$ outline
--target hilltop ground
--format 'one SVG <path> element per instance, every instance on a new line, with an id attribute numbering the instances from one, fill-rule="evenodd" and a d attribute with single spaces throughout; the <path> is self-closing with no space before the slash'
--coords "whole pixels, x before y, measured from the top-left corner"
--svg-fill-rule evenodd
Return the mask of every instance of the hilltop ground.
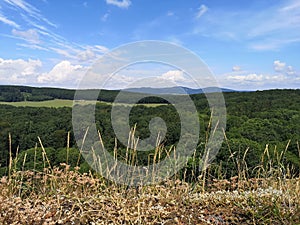
<path id="1" fill-rule="evenodd" d="M 156 185 L 134 188 L 129 188 L 114 184 L 91 174 L 80 174 L 76 170 L 70 171 L 68 165 L 63 164 L 61 169 L 55 168 L 51 170 L 46 168 L 44 172 L 22 171 L 15 172 L 9 177 L 2 177 L 0 187 L 0 224 L 7 224 L 300 224 L 300 178 L 288 179 L 282 179 L 278 178 L 241 180 L 237 177 L 227 180 L 211 180 L 199 179 L 198 183 L 191 184 L 174 179 Z"/>

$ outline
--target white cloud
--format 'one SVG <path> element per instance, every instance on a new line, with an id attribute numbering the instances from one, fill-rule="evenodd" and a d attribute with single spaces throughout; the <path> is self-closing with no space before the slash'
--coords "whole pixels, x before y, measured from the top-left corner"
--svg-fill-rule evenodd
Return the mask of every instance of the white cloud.
<path id="1" fill-rule="evenodd" d="M 208 10 L 208 7 L 203 4 L 199 7 L 197 14 L 196 15 L 197 20 L 198 19 L 204 15 Z"/>
<path id="2" fill-rule="evenodd" d="M 239 71 L 233 72 L 223 75 L 220 79 L 222 86 L 238 90 L 258 90 L 280 88 L 299 88 L 300 75 L 295 72 L 292 67 L 288 66 L 283 72 L 278 72 L 275 74 L 266 74 L 250 73 L 246 71 Z M 292 74 L 294 76 L 288 76 Z M 283 66 L 282 64 L 279 66 Z"/>
<path id="3" fill-rule="evenodd" d="M 80 65 L 72 65 L 70 61 L 64 60 L 66 61 L 62 61 L 54 66 L 51 70 L 50 72 L 40 74 L 37 78 L 37 82 L 40 83 L 49 84 L 64 85 L 66 81 L 67 82 L 71 82 L 67 85 L 71 85 L 70 84 L 76 85 L 80 78 L 85 74 L 86 70 L 87 69 Z"/>
<path id="4" fill-rule="evenodd" d="M 44 17 L 39 10 L 24 0 L 3 0 L 6 4 L 10 5 L 8 7 L 16 11 L 20 15 L 20 19 L 21 19 L 32 29 L 24 30 L 20 30 L 20 26 L 13 21 L 9 18 L 6 18 L 0 14 L 0 21 L 4 22 L 14 27 L 12 34 L 9 38 L 20 38 L 27 41 L 27 44 L 22 44 L 18 43 L 16 44 L 24 48 L 28 48 L 38 50 L 51 51 L 64 57 L 69 60 L 80 60 L 77 55 L 87 50 L 86 46 L 81 46 L 75 43 L 71 43 L 63 37 L 59 35 L 52 31 L 52 27 L 58 28 L 57 26 Z M 100 50 L 95 47 L 95 52 L 100 55 Z M 43 42 L 43 45 L 38 45 Z"/>
<path id="5" fill-rule="evenodd" d="M 51 70 L 47 72 L 43 72 L 43 64 L 40 60 L 28 59 L 29 60 L 19 59 L 14 60 L 12 59 L 4 59 L 0 58 L 0 84 L 29 85 L 41 85 L 65 87 L 76 87 L 81 79 L 85 74 L 88 68 L 78 64 L 73 64 L 69 61 L 65 60 L 57 63 Z"/>
<path id="6" fill-rule="evenodd" d="M 231 75 L 226 78 L 229 80 L 231 80 L 235 82 L 242 82 L 240 83 L 249 82 L 259 82 L 263 80 L 263 75 L 261 74 L 251 73 L 253 74 L 243 75 Z"/>
<path id="7" fill-rule="evenodd" d="M 76 61 L 82 63 L 84 62 L 89 63 L 96 61 L 102 55 L 108 52 L 110 50 L 104 46 L 99 45 L 91 46 L 86 46 L 76 45 L 74 46 L 70 45 L 59 42 L 55 44 L 59 46 L 56 47 L 49 47 L 49 50 L 53 51 L 58 54 L 66 58 L 66 59 Z"/>
<path id="8" fill-rule="evenodd" d="M 224 80 L 223 78 L 222 84 L 223 86 L 234 89 L 239 90 L 260 90 L 274 88 L 284 88 L 282 84 L 287 84 L 287 86 L 289 86 L 288 82 L 292 82 L 291 81 L 287 79 L 285 75 L 281 74 L 275 75 L 264 74 L 250 73 L 251 74 L 245 73 L 247 74 L 233 75 L 235 74 L 229 75 L 227 75 Z"/>
<path id="9" fill-rule="evenodd" d="M 273 64 L 274 68 L 275 71 L 278 72 L 283 72 L 285 70 L 286 64 L 285 62 L 280 62 L 279 60 L 275 60 Z"/>
<path id="10" fill-rule="evenodd" d="M 96 46 L 93 46 L 94 51 L 101 53 L 107 53 L 109 50 L 107 47 L 98 45 L 94 45 Z"/>
<path id="11" fill-rule="evenodd" d="M 89 48 L 84 51 L 80 52 L 77 56 L 79 59 L 79 60 L 83 61 L 87 61 L 93 59 L 95 59 L 96 55 L 94 51 L 90 48 Z"/>
<path id="12" fill-rule="evenodd" d="M 35 44 L 29 44 L 17 43 L 17 45 L 23 47 L 32 49 L 37 50 L 49 51 L 49 50 L 39 45 Z"/>
<path id="13" fill-rule="evenodd" d="M 0 81 L 1 83 L 14 84 L 26 84 L 26 83 L 34 81 L 35 78 L 38 74 L 39 70 L 42 66 L 42 62 L 39 60 L 34 60 L 30 59 L 26 60 L 20 59 L 12 60 L 14 59 L 4 59 L 0 58 Z"/>
<path id="14" fill-rule="evenodd" d="M 287 66 L 287 74 L 290 75 L 295 75 L 296 73 L 293 68 L 292 66 Z"/>
<path id="15" fill-rule="evenodd" d="M 33 29 L 30 29 L 25 31 L 21 31 L 14 29 L 13 28 L 12 33 L 13 35 L 17 37 L 19 37 L 30 43 L 35 44 L 39 44 L 40 42 L 40 40 L 39 35 L 37 31 Z"/>
<path id="16" fill-rule="evenodd" d="M 279 1 L 272 5 L 259 8 L 259 4 L 257 4 L 255 9 L 246 7 L 232 10 L 228 8 L 225 9 L 216 7 L 208 14 L 196 23 L 190 33 L 192 35 L 201 35 L 206 37 L 210 37 L 226 41 L 237 41 L 244 44 L 251 49 L 258 51 L 264 51 L 277 50 L 295 43 L 300 43 L 300 5 L 299 0 L 287 0 L 285 1 Z M 199 7 L 199 16 L 202 16 L 205 11 L 205 7 Z"/>
<path id="17" fill-rule="evenodd" d="M 123 75 L 123 74 L 118 73 L 113 76 L 110 76 L 109 79 L 105 80 L 105 88 L 112 89 L 122 89 L 128 87 L 130 87 L 135 80 L 135 78 L 130 76 Z M 97 83 L 100 87 L 99 83 L 100 84 L 104 82 L 98 82 Z M 108 78 L 105 76 L 103 76 L 103 78 Z"/>
<path id="18" fill-rule="evenodd" d="M 281 38 L 277 39 L 264 39 L 261 41 L 256 41 L 253 43 L 251 43 L 247 46 L 251 49 L 259 51 L 267 51 L 272 50 L 270 51 L 278 50 L 285 46 L 295 43 L 300 42 L 300 38 L 296 38 L 288 39 L 290 38 L 284 39 L 285 38 Z"/>
<path id="19" fill-rule="evenodd" d="M 94 46 L 87 46 L 82 48 L 85 50 L 79 51 L 78 52 L 77 57 L 79 60 L 80 61 L 88 61 L 92 62 L 98 59 L 100 55 L 104 55 L 103 54 L 108 52 L 110 50 L 104 46 L 96 45 Z"/>
<path id="20" fill-rule="evenodd" d="M 1 22 L 8 25 L 13 27 L 18 28 L 20 27 L 17 23 L 7 18 L 3 15 L 2 15 L 0 11 L 0 22 Z"/>
<path id="21" fill-rule="evenodd" d="M 282 74 L 293 75 L 297 74 L 296 73 L 293 68 L 292 66 L 288 65 L 287 66 L 285 62 L 278 61 L 280 60 L 275 60 L 273 64 L 275 72 Z"/>
<path id="22" fill-rule="evenodd" d="M 131 5 L 131 1 L 129 0 L 106 0 L 107 5 L 108 4 L 111 4 L 117 6 L 121 8 L 127 8 Z"/>
<path id="23" fill-rule="evenodd" d="M 60 55 L 69 59 L 77 59 L 76 55 L 72 54 L 75 53 L 69 49 L 53 47 L 50 47 L 49 49 Z"/>
<path id="24" fill-rule="evenodd" d="M 236 72 L 241 71 L 241 67 L 237 65 L 236 65 L 232 67 L 232 71 Z"/>
<path id="25" fill-rule="evenodd" d="M 300 25 L 300 9 L 298 0 L 291 0 L 289 1 L 284 1 L 284 5 L 279 5 L 276 7 L 271 7 L 264 12 L 259 13 L 254 17 L 252 18 L 255 22 L 248 32 L 248 37 L 255 39 L 256 38 L 263 38 L 263 40 L 256 44 L 263 50 L 272 50 L 272 45 L 274 50 L 279 49 L 287 45 L 294 43 L 300 42 L 300 31 L 299 33 Z M 262 48 L 266 44 L 268 48 Z M 255 43 L 253 47 L 257 47 Z M 270 35 L 272 38 L 270 39 Z"/>
<path id="26" fill-rule="evenodd" d="M 176 82 L 180 81 L 184 81 L 185 79 L 183 75 L 184 74 L 183 71 L 177 70 L 171 70 L 161 75 L 159 78 L 162 79 L 169 81 Z"/>
<path id="27" fill-rule="evenodd" d="M 233 70 L 233 72 L 228 73 L 221 76 L 220 80 L 224 88 L 225 87 L 240 90 L 258 90 L 280 88 L 299 88 L 300 74 L 295 71 L 294 68 L 286 63 L 276 59 L 273 63 L 274 73 L 272 74 L 252 73 L 248 71 L 238 70 Z"/>
<path id="28" fill-rule="evenodd" d="M 165 65 L 161 65 L 145 64 L 135 64 L 123 69 L 112 75 L 108 74 L 97 74 L 89 71 L 88 74 L 90 85 L 105 85 L 105 89 L 122 89 L 127 88 L 150 87 L 156 88 L 159 87 L 164 87 L 185 86 L 190 86 L 190 80 L 185 76 L 184 72 Z"/>
<path id="29" fill-rule="evenodd" d="M 51 22 L 41 14 L 39 10 L 30 4 L 28 3 L 24 0 L 4 0 L 4 2 L 5 2 L 13 7 L 18 10 L 25 12 L 28 16 L 33 18 L 36 20 L 45 22 L 46 24 L 56 28 L 57 26 L 57 25 Z"/>
<path id="30" fill-rule="evenodd" d="M 37 9 L 31 5 L 26 2 L 27 1 L 19 0 L 3 0 L 7 3 L 15 7 L 17 7 L 25 11 L 30 14 L 34 14 L 37 13 Z"/>
<path id="31" fill-rule="evenodd" d="M 290 4 L 288 4 L 284 7 L 281 9 L 279 10 L 282 11 L 294 11 L 300 9 L 300 2 L 297 0 L 293 0 L 288 3 Z"/>

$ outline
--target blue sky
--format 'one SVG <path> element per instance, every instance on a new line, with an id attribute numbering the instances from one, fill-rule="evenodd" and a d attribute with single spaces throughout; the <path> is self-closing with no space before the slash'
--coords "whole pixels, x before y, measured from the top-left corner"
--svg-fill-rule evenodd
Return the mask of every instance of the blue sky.
<path id="1" fill-rule="evenodd" d="M 99 57 L 117 47 L 126 43 L 145 40 L 158 40 L 171 42 L 189 49 L 198 55 L 210 68 L 221 86 L 241 90 L 250 90 L 280 88 L 300 88 L 300 0 L 257 0 L 247 1 L 225 0 L 195 0 L 175 1 L 167 0 L 163 1 L 145 0 L 75 0 L 71 1 L 63 0 L 0 0 L 0 84 L 14 84 L 76 88 L 81 79 L 89 68 Z M 130 83 L 132 74 L 137 73 L 158 76 L 175 81 L 182 82 L 182 74 L 174 68 L 158 65 L 144 66 L 138 65 L 116 75 L 115 80 L 122 80 L 121 85 L 110 88 L 121 88 Z"/>

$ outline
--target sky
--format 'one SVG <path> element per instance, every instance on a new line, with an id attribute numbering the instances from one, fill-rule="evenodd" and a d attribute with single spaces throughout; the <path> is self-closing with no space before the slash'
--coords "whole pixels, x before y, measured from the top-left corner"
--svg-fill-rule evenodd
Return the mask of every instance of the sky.
<path id="1" fill-rule="evenodd" d="M 259 90 L 281 88 L 300 88 L 300 0 L 254 0 L 248 1 L 226 0 L 163 0 L 71 0 L 0 0 L 0 84 L 4 84 L 76 88 L 86 73 L 102 56 L 127 43 L 148 40 L 155 40 L 173 43 L 188 49 L 196 54 L 210 68 L 220 87 L 224 87 L 239 90 Z M 188 84 L 182 71 L 170 66 L 156 64 L 146 65 L 140 64 L 131 66 L 115 74 L 114 81 L 107 88 L 123 88 L 130 84 L 135 78 L 135 74 L 142 76 L 155 76 L 165 80 L 174 82 L 179 85 Z"/>

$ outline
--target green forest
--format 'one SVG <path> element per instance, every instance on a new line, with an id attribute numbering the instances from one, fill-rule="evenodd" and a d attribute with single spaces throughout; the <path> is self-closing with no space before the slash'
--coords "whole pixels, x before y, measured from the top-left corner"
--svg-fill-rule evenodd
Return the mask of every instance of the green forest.
<path id="1" fill-rule="evenodd" d="M 34 87 L 24 86 L 4 85 L 0 85 L 0 102 L 12 102 L 33 101 L 35 102 L 40 101 L 44 101 L 58 99 L 73 100 L 76 92 L 77 92 L 77 100 L 95 100 L 93 96 L 98 96 L 97 100 L 105 102 L 113 102 L 117 95 L 119 94 L 120 90 L 101 90 L 101 94 L 97 95 L 100 90 L 96 89 L 86 89 L 80 90 L 57 88 Z M 141 101 L 141 102 L 146 101 L 143 103 L 165 103 L 167 102 L 163 99 L 155 97 L 150 97 Z M 141 95 L 141 93 L 125 92 L 128 98 Z"/>
<path id="2" fill-rule="evenodd" d="M 235 159 L 245 157 L 250 177 L 255 170 L 266 148 L 271 154 L 277 152 L 284 152 L 284 156 L 279 162 L 291 169 L 293 173 L 298 174 L 300 166 L 299 157 L 300 125 L 300 90 L 268 90 L 266 91 L 224 93 L 227 113 L 226 137 L 218 154 L 211 166 L 212 170 L 216 164 L 222 171 L 215 171 L 215 176 L 222 174 L 228 178 L 237 174 Z M 25 169 L 34 168 L 38 170 L 43 168 L 43 156 L 40 150 L 41 145 L 37 137 L 39 137 L 53 166 L 57 166 L 66 161 L 73 167 L 79 164 L 81 172 L 86 172 L 90 170 L 89 166 L 82 157 L 79 157 L 79 151 L 74 139 L 72 128 L 72 107 L 51 108 L 41 107 L 16 107 L 5 105 L 0 105 L 0 176 L 8 173 L 8 165 L 11 149 L 12 157 L 19 155 L 21 159 L 26 155 Z M 136 135 L 142 139 L 149 136 L 149 123 L 152 117 L 160 117 L 166 122 L 167 128 L 166 138 L 161 143 L 167 148 L 176 144 L 180 136 L 180 120 L 175 108 L 170 104 L 162 104 L 155 107 L 146 107 L 144 103 L 167 103 L 163 98 L 148 98 L 143 99 L 133 107 L 130 113 L 130 123 L 132 127 L 136 125 Z M 73 99 L 75 91 L 62 89 L 1 86 L 0 100 L 8 102 L 17 101 L 40 101 L 52 99 Z M 190 95 L 196 106 L 200 122 L 200 138 L 196 152 L 197 160 L 189 161 L 185 169 L 187 175 L 196 167 L 204 147 L 211 113 L 206 98 L 204 94 Z M 97 103 L 95 117 L 97 127 L 102 135 L 105 148 L 113 152 L 115 144 L 115 137 L 111 122 L 111 104 Z M 111 103 L 117 95 L 117 91 L 104 91 L 101 99 Z M 139 164 L 147 164 L 151 150 L 147 152 L 138 153 Z M 117 143 L 120 152 L 125 154 L 126 148 L 121 143 Z M 93 107 L 90 105 L 79 105 L 75 107 Z M 127 107 L 125 104 L 117 107 Z M 16 163 L 21 166 L 22 162 Z"/>

